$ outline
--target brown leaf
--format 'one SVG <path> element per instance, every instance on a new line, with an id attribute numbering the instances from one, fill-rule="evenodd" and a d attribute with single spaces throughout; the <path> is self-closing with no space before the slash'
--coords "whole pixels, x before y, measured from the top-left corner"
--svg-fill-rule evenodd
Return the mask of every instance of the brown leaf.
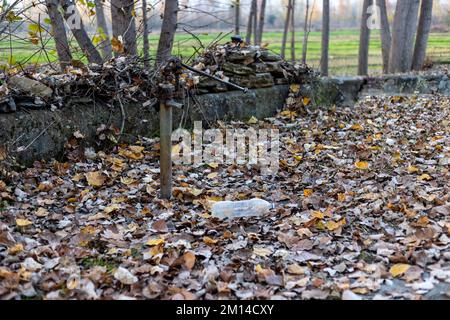
<path id="1" fill-rule="evenodd" d="M 184 265 L 187 269 L 191 270 L 194 266 L 195 264 L 196 258 L 195 254 L 191 251 L 187 251 L 183 256 L 184 261 Z"/>
<path id="2" fill-rule="evenodd" d="M 157 232 L 165 233 L 169 231 L 168 228 L 166 221 L 162 219 L 161 219 L 159 220 L 158 220 L 152 224 L 152 229 L 153 229 Z"/>

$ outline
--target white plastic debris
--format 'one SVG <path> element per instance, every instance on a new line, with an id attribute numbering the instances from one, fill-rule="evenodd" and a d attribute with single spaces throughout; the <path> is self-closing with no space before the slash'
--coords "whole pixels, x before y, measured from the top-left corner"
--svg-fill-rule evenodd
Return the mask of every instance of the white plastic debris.
<path id="1" fill-rule="evenodd" d="M 235 218 L 257 216 L 261 216 L 268 213 L 273 207 L 273 205 L 265 200 L 254 198 L 254 199 L 243 201 L 224 201 L 216 202 L 212 207 L 212 216 L 221 219 L 229 218 L 230 219 Z"/>
<path id="2" fill-rule="evenodd" d="M 131 272 L 126 269 L 122 267 L 119 267 L 114 274 L 114 278 L 118 280 L 122 283 L 128 285 L 130 285 L 136 283 L 138 280 L 138 278 L 131 273 Z"/>

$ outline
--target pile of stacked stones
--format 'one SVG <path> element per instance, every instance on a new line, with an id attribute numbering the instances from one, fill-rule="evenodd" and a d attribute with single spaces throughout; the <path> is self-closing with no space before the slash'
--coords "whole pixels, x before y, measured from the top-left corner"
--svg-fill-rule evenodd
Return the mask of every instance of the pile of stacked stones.
<path id="1" fill-rule="evenodd" d="M 305 66 L 297 64 L 292 64 L 285 61 L 278 55 L 267 49 L 256 46 L 248 46 L 242 47 L 231 44 L 227 44 L 214 47 L 206 51 L 195 60 L 194 67 L 198 69 L 222 79 L 250 89 L 259 88 L 271 87 L 275 85 L 286 84 L 299 81 L 299 78 L 305 78 L 305 75 L 311 74 L 311 70 Z M 201 76 L 197 85 L 197 93 L 220 92 L 232 90 L 229 86 L 204 76 Z"/>

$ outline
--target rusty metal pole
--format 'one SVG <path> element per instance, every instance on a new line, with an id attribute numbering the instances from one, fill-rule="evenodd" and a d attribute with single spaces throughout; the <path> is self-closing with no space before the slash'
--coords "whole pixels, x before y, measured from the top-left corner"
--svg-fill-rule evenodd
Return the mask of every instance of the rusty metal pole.
<path id="1" fill-rule="evenodd" d="M 168 100 L 164 99 L 160 101 L 160 181 L 161 199 L 171 199 L 172 195 L 172 158 L 171 153 L 172 145 L 171 141 L 172 127 L 172 107 Z M 173 86 L 162 88 L 169 91 L 173 90 Z"/>

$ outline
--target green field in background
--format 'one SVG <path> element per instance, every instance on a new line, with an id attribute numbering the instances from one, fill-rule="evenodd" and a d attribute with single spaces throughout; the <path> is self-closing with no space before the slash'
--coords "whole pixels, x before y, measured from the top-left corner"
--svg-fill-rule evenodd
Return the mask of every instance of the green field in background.
<path id="1" fill-rule="evenodd" d="M 358 30 L 339 30 L 330 33 L 330 47 L 329 51 L 330 57 L 330 75 L 354 75 L 356 72 L 358 57 L 359 35 Z M 4 40 L 0 42 L 0 66 L 8 63 L 12 47 L 13 63 L 17 64 L 46 63 L 48 58 L 55 62 L 57 58 L 54 51 L 54 42 L 50 37 L 45 45 L 47 55 L 40 49 L 41 45 L 33 45 L 29 41 L 15 40 Z M 436 63 L 450 63 L 450 35 L 443 33 L 431 33 L 427 55 Z M 176 37 L 172 54 L 178 55 L 186 59 L 192 56 L 195 52 L 195 48 L 201 48 L 200 43 L 190 35 L 179 33 Z M 381 44 L 378 30 L 371 33 L 369 65 L 370 74 L 381 73 Z M 321 41 L 321 32 L 311 32 L 309 37 L 307 61 L 309 65 L 316 68 L 320 67 Z M 282 32 L 265 32 L 262 43 L 268 43 L 268 48 L 276 53 L 280 53 Z M 197 36 L 206 48 L 219 34 L 215 33 L 199 33 Z M 301 59 L 303 33 L 298 31 L 295 35 L 296 41 L 296 58 Z M 151 53 L 154 57 L 158 41 L 158 35 L 150 35 Z M 291 59 L 290 42 L 290 35 L 289 35 L 286 53 L 286 59 Z M 82 58 L 82 53 L 75 53 L 75 57 Z M 228 41 L 229 35 L 223 39 L 221 43 Z M 76 44 L 72 39 L 71 43 L 76 49 Z M 139 39 L 139 46 L 142 47 L 142 39 Z"/>

